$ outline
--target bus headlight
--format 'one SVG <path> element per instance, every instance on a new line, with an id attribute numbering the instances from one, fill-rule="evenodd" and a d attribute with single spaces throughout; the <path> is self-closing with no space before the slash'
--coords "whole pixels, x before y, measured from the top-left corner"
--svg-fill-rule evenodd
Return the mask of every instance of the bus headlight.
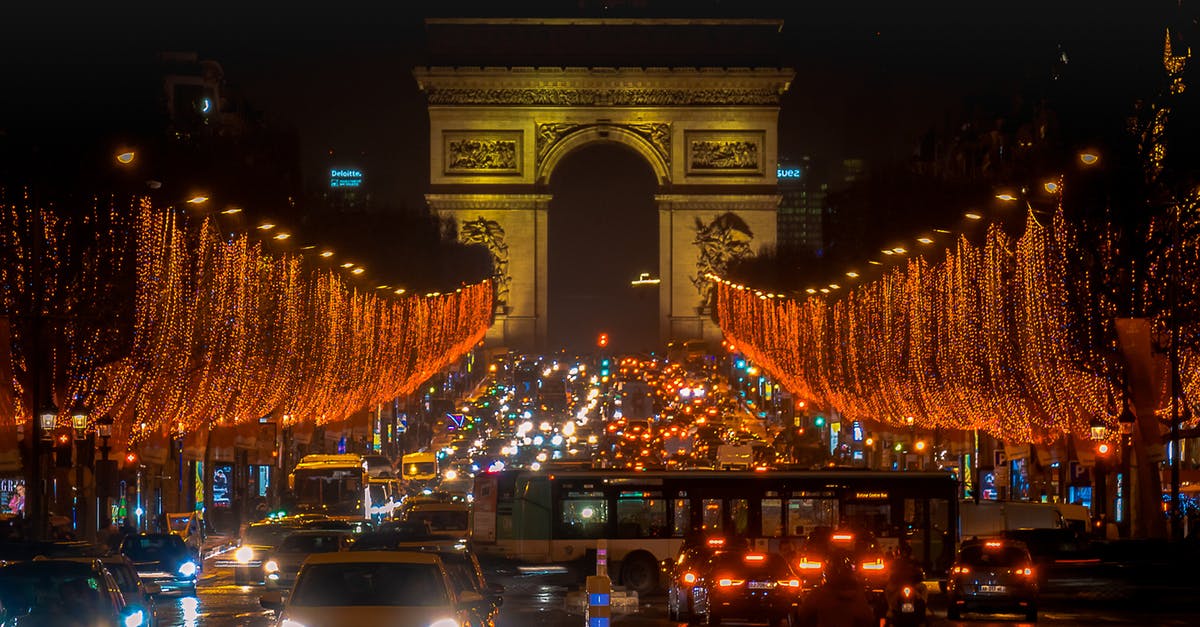
<path id="1" fill-rule="evenodd" d="M 242 564 L 248 564 L 251 560 L 253 558 L 254 552 L 249 546 L 241 546 L 235 553 L 235 557 L 238 562 Z"/>

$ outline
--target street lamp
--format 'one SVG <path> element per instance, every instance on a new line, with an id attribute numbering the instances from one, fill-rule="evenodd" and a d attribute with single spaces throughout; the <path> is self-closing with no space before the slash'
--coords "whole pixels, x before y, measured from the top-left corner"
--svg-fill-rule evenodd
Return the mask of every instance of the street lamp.
<path id="1" fill-rule="evenodd" d="M 1090 439 L 1095 442 L 1103 441 L 1108 439 L 1108 427 L 1106 423 L 1098 417 L 1094 417 L 1090 424 Z"/>
<path id="2" fill-rule="evenodd" d="M 52 433 L 55 427 L 57 414 L 56 410 L 52 408 L 44 408 L 39 414 L 39 423 L 42 435 L 42 439 L 47 440 L 52 439 Z"/>
<path id="3" fill-rule="evenodd" d="M 77 440 L 85 438 L 84 437 L 88 422 L 88 417 L 86 413 L 82 411 L 76 411 L 72 416 L 72 425 L 74 429 L 76 438 Z"/>

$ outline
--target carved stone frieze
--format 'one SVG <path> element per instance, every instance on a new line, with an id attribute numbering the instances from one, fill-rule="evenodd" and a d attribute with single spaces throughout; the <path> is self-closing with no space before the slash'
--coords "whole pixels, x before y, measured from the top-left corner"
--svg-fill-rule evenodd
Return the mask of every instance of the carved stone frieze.
<path id="1" fill-rule="evenodd" d="M 536 163 L 540 167 L 550 151 L 560 140 L 574 132 L 589 128 L 603 127 L 624 129 L 644 139 L 653 146 L 655 150 L 669 167 L 671 160 L 671 124 L 663 122 L 578 123 L 561 122 L 536 123 L 535 141 Z"/>
<path id="2" fill-rule="evenodd" d="M 779 105 L 780 93 L 774 89 L 756 88 L 740 89 L 732 88 L 710 89 L 620 88 L 611 89 L 559 88 L 449 88 L 430 85 L 425 87 L 430 105 L 524 105 L 573 106 L 675 106 L 698 105 Z"/>
<path id="3" fill-rule="evenodd" d="M 517 168 L 516 156 L 517 152 L 517 144 L 515 140 L 497 139 L 464 139 L 455 141 L 449 141 L 447 145 L 447 167 L 451 170 L 511 170 Z"/>
<path id="4" fill-rule="evenodd" d="M 758 143 L 751 141 L 729 140 L 692 140 L 690 148 L 690 168 L 695 169 L 724 170 L 757 170 L 759 166 Z"/>

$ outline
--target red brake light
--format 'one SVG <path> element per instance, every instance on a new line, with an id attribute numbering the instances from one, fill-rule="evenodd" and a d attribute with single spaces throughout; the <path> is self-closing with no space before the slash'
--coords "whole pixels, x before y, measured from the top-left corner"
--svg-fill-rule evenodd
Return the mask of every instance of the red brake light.
<path id="1" fill-rule="evenodd" d="M 759 562 L 765 560 L 765 554 L 748 554 L 743 557 L 747 561 L 752 561 Z"/>
<path id="2" fill-rule="evenodd" d="M 696 574 L 689 572 L 683 575 L 682 580 L 685 583 L 694 583 L 696 580 Z"/>
<path id="3" fill-rule="evenodd" d="M 968 574 L 971 572 L 969 567 L 963 566 L 956 566 L 952 568 L 952 573 L 958 575 L 963 575 Z"/>
<path id="4" fill-rule="evenodd" d="M 744 580 L 740 580 L 727 578 L 723 578 L 718 580 L 718 587 L 730 587 L 742 585 L 744 582 Z"/>
<path id="5" fill-rule="evenodd" d="M 725 538 L 711 538 L 707 540 L 708 546 L 713 547 L 723 547 L 725 544 Z"/>
<path id="6" fill-rule="evenodd" d="M 1017 569 L 1016 573 L 1026 576 L 1033 576 L 1033 569 L 1027 567 L 1023 569 Z"/>
<path id="7" fill-rule="evenodd" d="M 848 542 L 853 540 L 853 535 L 845 533 L 832 534 L 832 540 L 836 542 Z"/>
<path id="8" fill-rule="evenodd" d="M 987 541 L 984 545 L 988 548 L 999 548 L 1002 546 L 1002 542 L 998 541 Z"/>
<path id="9" fill-rule="evenodd" d="M 879 558 L 878 558 L 872 562 L 864 562 L 862 565 L 862 569 L 870 571 L 881 571 L 885 569 L 885 563 Z"/>
<path id="10" fill-rule="evenodd" d="M 822 568 L 822 563 L 818 561 L 809 561 L 806 557 L 802 558 L 798 564 L 798 567 L 803 570 L 818 570 Z"/>
<path id="11" fill-rule="evenodd" d="M 905 586 L 902 591 L 903 592 L 903 596 L 907 598 L 912 596 L 912 588 L 908 586 Z"/>

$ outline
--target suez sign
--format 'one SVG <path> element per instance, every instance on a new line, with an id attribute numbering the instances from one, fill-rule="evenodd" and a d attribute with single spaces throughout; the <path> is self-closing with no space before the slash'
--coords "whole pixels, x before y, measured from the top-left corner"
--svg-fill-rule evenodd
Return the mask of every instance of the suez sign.
<path id="1" fill-rule="evenodd" d="M 802 170 L 798 168 L 789 168 L 779 167 L 777 170 L 777 179 L 798 179 L 802 177 Z"/>
<path id="2" fill-rule="evenodd" d="M 361 170 L 352 168 L 335 168 L 330 170 L 330 188 L 337 188 L 358 187 L 362 185 L 363 176 Z"/>

